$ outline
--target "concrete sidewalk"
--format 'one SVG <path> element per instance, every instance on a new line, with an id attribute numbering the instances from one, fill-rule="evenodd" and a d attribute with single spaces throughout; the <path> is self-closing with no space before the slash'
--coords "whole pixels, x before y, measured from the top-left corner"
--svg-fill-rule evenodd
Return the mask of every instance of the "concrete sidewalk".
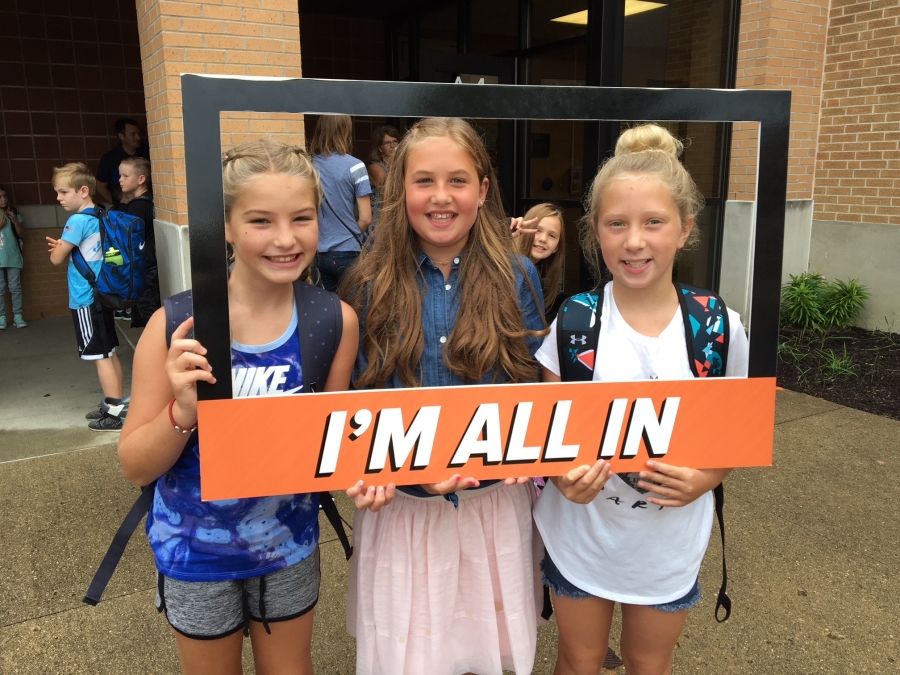
<path id="1" fill-rule="evenodd" d="M 675 672 L 780 674 L 900 672 L 900 584 L 896 559 L 900 536 L 900 423 L 792 392 L 781 392 L 778 397 L 774 468 L 737 470 L 727 481 L 726 513 L 730 594 L 735 605 L 731 620 L 719 626 L 712 617 L 720 576 L 718 533 L 714 532 L 701 580 L 706 597 L 690 618 L 676 654 Z M 100 398 L 93 365 L 78 362 L 69 319 L 37 321 L 25 330 L 0 332 L 0 636 L 0 672 L 12 674 L 85 673 L 179 673 L 172 632 L 153 606 L 154 586 L 152 558 L 144 536 L 135 535 L 101 603 L 96 609 L 82 604 L 80 600 L 112 536 L 138 492 L 122 478 L 115 452 L 116 434 L 87 432 L 83 416 Z M 330 527 L 323 522 L 322 555 L 323 578 L 313 646 L 317 674 L 353 674 L 355 645 L 344 629 L 347 564 Z M 541 629 L 534 673 L 551 674 L 555 658 L 555 621 Z M 122 339 L 120 355 L 129 374 L 131 349 Z M 350 523 L 352 505 L 342 498 L 339 506 Z M 245 672 L 254 672 L 245 648 Z M 125 331 L 133 343 L 140 331 Z"/>

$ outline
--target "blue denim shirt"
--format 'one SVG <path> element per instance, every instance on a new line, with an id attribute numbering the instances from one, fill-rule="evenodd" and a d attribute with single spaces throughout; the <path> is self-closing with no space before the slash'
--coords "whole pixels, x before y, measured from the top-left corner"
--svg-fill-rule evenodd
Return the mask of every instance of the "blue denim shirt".
<path id="1" fill-rule="evenodd" d="M 441 270 L 424 253 L 419 252 L 418 257 L 420 286 L 424 289 L 422 311 L 424 350 L 420 365 L 419 376 L 423 387 L 451 386 L 471 384 L 449 369 L 443 361 L 443 349 L 455 323 L 460 303 L 460 295 L 458 291 L 460 255 L 454 258 L 450 274 L 446 280 Z M 538 331 L 544 329 L 542 285 L 539 275 L 533 264 L 524 256 L 513 254 L 521 261 L 535 294 L 526 282 L 518 265 L 514 264 L 516 290 L 518 303 L 526 329 Z M 361 374 L 368 365 L 361 338 L 356 367 L 356 375 Z M 418 486 L 400 486 L 400 490 L 412 496 L 425 497 L 434 496 Z M 400 388 L 405 387 L 396 371 L 385 381 L 384 388 Z M 528 337 L 527 342 L 529 352 L 533 358 L 542 342 L 541 338 Z M 479 384 L 491 384 L 494 372 L 486 372 Z M 364 332 L 367 311 L 363 309 L 360 318 L 361 337 Z M 506 374 L 500 371 L 497 382 L 508 382 Z M 481 481 L 479 490 L 499 481 Z M 456 502 L 455 495 L 447 495 L 448 500 Z"/>

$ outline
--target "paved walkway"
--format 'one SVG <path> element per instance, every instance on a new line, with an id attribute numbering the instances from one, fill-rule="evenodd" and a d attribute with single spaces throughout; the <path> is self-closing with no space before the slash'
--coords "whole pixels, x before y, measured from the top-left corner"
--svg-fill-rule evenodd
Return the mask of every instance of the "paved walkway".
<path id="1" fill-rule="evenodd" d="M 730 621 L 720 626 L 712 618 L 719 580 L 719 550 L 715 532 L 701 578 L 707 597 L 692 614 L 676 654 L 676 671 L 721 674 L 900 673 L 900 576 L 896 565 L 900 534 L 900 423 L 792 392 L 782 392 L 778 398 L 774 468 L 737 470 L 727 481 L 728 562 L 734 611 Z M 69 319 L 34 321 L 28 329 L 0 332 L 0 670 L 5 674 L 64 674 L 179 673 L 174 641 L 164 619 L 154 609 L 153 565 L 145 537 L 135 536 L 100 605 L 94 609 L 80 603 L 87 584 L 110 539 L 138 491 L 123 479 L 116 460 L 116 434 L 89 432 L 82 417 L 100 398 L 94 366 L 78 362 Z M 323 579 L 313 646 L 318 675 L 354 673 L 354 644 L 343 629 L 347 565 L 328 525 L 323 525 Z M 555 657 L 555 622 L 541 629 L 535 674 L 551 674 Z M 132 350 L 123 339 L 120 352 L 128 375 Z M 351 505 L 344 498 L 339 505 L 349 520 Z M 253 673 L 252 660 L 246 659 L 245 673 Z M 125 330 L 133 343 L 140 331 Z"/>

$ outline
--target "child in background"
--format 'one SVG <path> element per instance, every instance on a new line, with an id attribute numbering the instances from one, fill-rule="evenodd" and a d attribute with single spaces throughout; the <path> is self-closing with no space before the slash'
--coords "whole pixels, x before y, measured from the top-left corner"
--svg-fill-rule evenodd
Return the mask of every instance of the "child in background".
<path id="1" fill-rule="evenodd" d="M 81 255 L 94 274 L 98 276 L 103 259 L 99 219 L 94 210 L 93 194 L 96 188 L 95 178 L 84 163 L 71 163 L 53 170 L 53 186 L 57 194 L 57 200 L 71 215 L 67 221 L 60 239 L 46 238 L 51 261 L 55 266 L 69 260 L 67 275 L 70 307 L 75 327 L 79 354 L 82 359 L 95 362 L 105 402 L 113 406 L 121 405 L 123 396 L 123 376 L 122 367 L 115 352 L 118 342 L 112 311 L 95 301 L 92 287 L 70 259 L 70 255 Z M 123 424 L 123 417 L 97 409 L 87 413 L 88 427 L 95 431 L 120 431 Z"/>
<path id="2" fill-rule="evenodd" d="M 171 344 L 167 346 L 167 325 L 176 322 L 178 307 L 189 303 L 187 291 L 166 301 L 166 309 L 155 313 L 145 329 L 135 352 L 132 402 L 118 450 L 126 477 L 141 487 L 156 481 L 154 501 L 147 519 L 147 532 L 158 572 L 158 608 L 173 626 L 183 674 L 190 675 L 241 673 L 242 628 L 252 641 L 256 672 L 310 675 L 313 616 L 319 592 L 318 495 L 300 494 L 219 501 L 201 501 L 197 420 L 197 381 L 215 382 L 215 376 L 229 378 L 229 373 L 212 373 L 203 345 L 189 337 L 193 316 L 171 332 Z M 316 253 L 318 235 L 317 216 L 321 194 L 316 172 L 304 150 L 268 138 L 239 145 L 225 155 L 223 180 L 225 197 L 226 240 L 233 248 L 233 267 L 229 280 L 229 311 L 232 334 L 231 357 L 235 372 L 268 371 L 262 391 L 286 394 L 310 390 L 313 354 L 300 354 L 299 330 L 316 332 L 316 340 L 329 341 L 328 326 L 308 325 L 296 308 L 294 282 L 308 271 Z M 324 391 L 347 389 L 357 350 L 358 326 L 354 312 L 328 292 L 312 288 L 322 305 L 339 307 L 342 330 L 324 385 Z"/>
<path id="3" fill-rule="evenodd" d="M 8 286 L 12 298 L 13 324 L 16 328 L 28 327 L 23 317 L 23 299 L 21 283 L 21 272 L 24 265 L 23 250 L 22 217 L 13 205 L 5 188 L 0 185 L 0 331 L 7 328 L 7 317 L 5 309 L 5 293 Z"/>
<path id="4" fill-rule="evenodd" d="M 150 161 L 137 155 L 123 159 L 119 166 L 119 183 L 124 199 L 115 209 L 141 218 L 144 224 L 145 242 L 144 254 L 147 262 L 146 282 L 144 291 L 132 310 L 116 311 L 114 315 L 117 319 L 131 319 L 131 327 L 144 327 L 152 314 L 161 306 L 154 228 L 155 211 L 150 186 L 151 172 Z"/>
<path id="5" fill-rule="evenodd" d="M 372 148 L 367 165 L 367 169 L 372 190 L 371 200 L 372 216 L 372 221 L 365 234 L 366 241 L 371 236 L 379 220 L 384 185 L 391 158 L 398 147 L 401 134 L 396 128 L 390 125 L 383 125 L 375 129 L 372 138 Z"/>
<path id="6" fill-rule="evenodd" d="M 517 218 L 513 222 L 513 236 L 516 237 L 515 246 L 519 253 L 528 257 L 536 267 L 541 277 L 544 295 L 546 319 L 549 324 L 554 320 L 560 305 L 568 296 L 559 293 L 559 286 L 565 259 L 565 232 L 563 215 L 560 208 L 550 203 L 542 203 L 531 208 L 521 220 L 528 224 L 528 229 L 518 230 L 516 226 Z"/>
<path id="7" fill-rule="evenodd" d="M 362 248 L 364 235 L 372 220 L 370 195 L 372 191 L 365 164 L 351 155 L 353 139 L 353 129 L 351 117 L 344 115 L 326 115 L 319 118 L 310 144 L 310 152 L 321 182 L 323 194 L 319 228 L 320 232 L 317 266 L 325 289 L 335 292 L 345 272 L 357 259 Z"/>
<path id="8" fill-rule="evenodd" d="M 361 342 L 354 386 L 388 388 L 536 381 L 538 367 L 532 356 L 544 331 L 539 277 L 530 261 L 510 251 L 509 235 L 495 176 L 484 143 L 469 124 L 459 119 L 425 119 L 416 124 L 400 143 L 387 176 L 379 235 L 342 286 L 360 314 Z M 452 675 L 469 672 L 500 675 L 504 668 L 523 674 L 532 672 L 541 592 L 535 571 L 535 549 L 539 549 L 530 513 L 536 496 L 528 478 L 486 482 L 456 475 L 441 483 L 417 486 L 367 486 L 361 481 L 347 492 L 357 505 L 348 607 L 348 629 L 357 639 L 357 675 Z"/>
<path id="9" fill-rule="evenodd" d="M 713 513 L 713 490 L 730 471 L 726 469 L 698 470 L 648 460 L 645 472 L 609 476 L 609 466 L 603 461 L 595 480 L 571 474 L 550 480 L 535 508 L 535 520 L 545 543 L 544 582 L 552 591 L 560 635 L 555 675 L 595 675 L 605 657 L 615 602 L 622 603 L 622 654 L 628 675 L 670 674 L 674 650 L 690 609 L 701 599 L 698 576 L 710 535 Z M 673 283 L 673 263 L 678 252 L 699 238 L 694 222 L 704 200 L 678 157 L 684 147 L 668 131 L 652 123 L 628 130 L 619 138 L 614 158 L 605 163 L 594 180 L 586 208 L 584 244 L 585 256 L 600 276 L 600 256 L 614 279 L 605 286 L 598 311 L 601 324 L 593 375 L 595 382 L 652 379 L 688 379 L 692 377 L 678 292 Z M 728 309 L 730 342 L 725 376 L 747 376 L 749 346 L 738 315 Z M 544 381 L 560 381 L 555 322 L 536 356 L 544 367 Z"/>

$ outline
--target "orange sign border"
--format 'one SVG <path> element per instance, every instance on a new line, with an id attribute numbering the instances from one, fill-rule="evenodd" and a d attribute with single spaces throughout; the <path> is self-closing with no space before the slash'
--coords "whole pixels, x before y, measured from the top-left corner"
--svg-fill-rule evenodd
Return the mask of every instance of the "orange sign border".
<path id="1" fill-rule="evenodd" d="M 561 475 L 576 466 L 595 462 L 599 453 L 609 454 L 614 472 L 641 470 L 653 452 L 661 462 L 696 468 L 727 468 L 772 465 L 776 378 L 719 378 L 666 381 L 539 383 L 357 391 L 199 401 L 202 499 L 213 500 L 346 489 L 362 478 L 369 485 L 436 483 L 458 473 L 484 480 L 526 475 Z M 418 444 L 404 435 L 409 431 L 420 434 Z"/>

